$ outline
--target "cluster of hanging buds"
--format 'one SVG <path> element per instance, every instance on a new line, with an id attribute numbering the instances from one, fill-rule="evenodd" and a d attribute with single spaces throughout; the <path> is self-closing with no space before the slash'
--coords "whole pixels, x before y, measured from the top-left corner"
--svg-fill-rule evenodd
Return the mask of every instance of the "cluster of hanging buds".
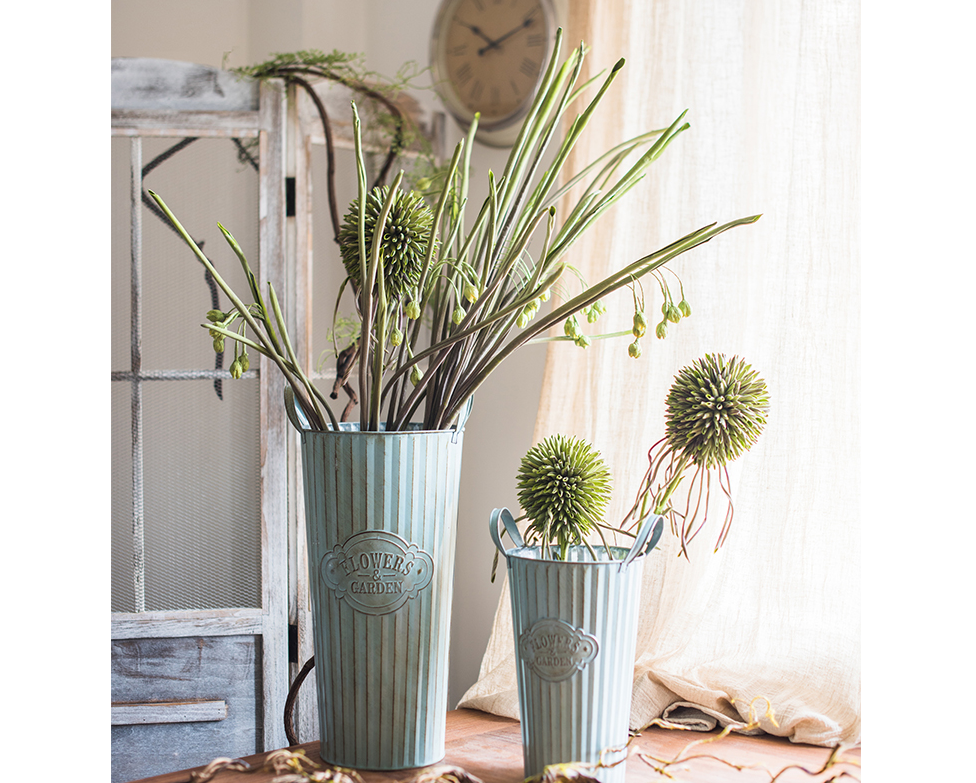
<path id="1" fill-rule="evenodd" d="M 565 437 L 557 434 L 549 437 L 529 450 L 521 461 L 517 479 L 518 499 L 528 521 L 530 533 L 549 547 L 554 541 L 559 547 L 561 559 L 565 559 L 569 547 L 583 542 L 585 537 L 602 521 L 605 509 L 610 497 L 611 483 L 610 474 L 598 451 L 581 439 Z"/>
<path id="2" fill-rule="evenodd" d="M 240 379 L 249 368 L 249 358 L 246 347 L 238 341 L 234 341 L 234 347 L 235 351 L 234 358 L 229 369 L 231 376 L 235 379 Z M 226 313 L 217 309 L 213 309 L 207 312 L 206 317 L 209 322 L 224 329 L 228 329 L 238 316 L 238 312 Z M 216 353 L 222 353 L 225 348 L 225 339 L 223 334 L 213 329 L 208 329 L 209 333 L 213 340 L 213 346 Z M 243 324 L 239 332 L 243 335 Z"/>
<path id="3" fill-rule="evenodd" d="M 578 319 L 576 315 L 571 315 L 564 323 L 564 334 L 568 337 L 573 340 L 578 347 L 585 348 L 589 346 L 592 342 L 591 338 L 583 333 Z M 586 317 L 587 323 L 591 324 L 596 322 L 607 310 L 601 299 L 597 300 L 591 305 L 581 311 Z"/>
<path id="4" fill-rule="evenodd" d="M 657 339 L 665 339 L 667 335 L 667 329 L 668 323 L 676 324 L 684 317 L 691 317 L 691 308 L 684 295 L 683 286 L 679 278 L 681 301 L 676 305 L 666 282 L 662 276 L 658 276 L 658 280 L 664 299 L 661 307 L 662 319 L 656 326 L 655 332 Z"/>
<path id="5" fill-rule="evenodd" d="M 386 220 L 381 245 L 381 259 L 387 296 L 394 301 L 399 301 L 407 291 L 418 285 L 427 248 L 427 242 L 434 214 L 419 192 L 404 192 L 398 188 L 394 191 L 392 204 Z M 340 253 L 347 274 L 356 287 L 361 279 L 359 237 L 359 197 L 351 202 L 338 236 Z M 377 186 L 367 194 L 365 213 L 365 235 L 367 239 L 367 251 L 385 202 L 390 192 L 390 186 Z"/>

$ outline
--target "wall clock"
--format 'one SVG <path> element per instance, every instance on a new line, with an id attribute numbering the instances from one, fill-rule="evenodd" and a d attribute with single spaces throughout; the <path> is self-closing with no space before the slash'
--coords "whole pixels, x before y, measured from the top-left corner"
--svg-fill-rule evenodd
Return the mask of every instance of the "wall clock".
<path id="1" fill-rule="evenodd" d="M 447 109 L 464 129 L 468 128 L 476 112 L 481 112 L 476 139 L 492 146 L 510 146 L 516 139 L 520 125 L 534 98 L 552 50 L 556 21 L 552 0 L 443 0 L 437 15 L 432 35 L 431 64 L 436 88 Z"/>

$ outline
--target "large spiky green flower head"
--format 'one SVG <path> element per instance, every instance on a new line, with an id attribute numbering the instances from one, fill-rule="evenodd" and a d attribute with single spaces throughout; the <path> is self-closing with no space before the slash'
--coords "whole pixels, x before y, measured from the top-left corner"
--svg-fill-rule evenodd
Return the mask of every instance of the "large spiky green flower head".
<path id="1" fill-rule="evenodd" d="M 405 292 L 418 284 L 429 239 L 433 213 L 421 195 L 415 191 L 405 192 L 398 188 L 395 192 L 382 237 L 381 255 L 386 293 L 391 300 L 400 300 Z M 359 237 L 359 197 L 350 204 L 339 233 L 340 254 L 346 270 L 354 285 L 358 287 L 361 279 Z M 366 253 L 370 252 L 374 232 L 384 204 L 390 191 L 389 186 L 377 186 L 367 194 L 365 214 Z"/>
<path id="2" fill-rule="evenodd" d="M 583 539 L 603 517 L 611 493 L 611 476 L 598 451 L 584 440 L 557 435 L 549 437 L 530 449 L 522 459 L 517 479 L 518 499 L 530 522 L 530 529 L 543 540 L 557 542 L 565 555 L 565 547 L 581 543 Z"/>
<path id="3" fill-rule="evenodd" d="M 722 466 L 735 459 L 754 445 L 765 426 L 769 403 L 766 383 L 745 361 L 737 357 L 727 360 L 723 354 L 709 354 L 678 371 L 667 398 L 666 427 L 666 440 L 674 451 L 691 457 L 694 464 L 710 468 Z"/>

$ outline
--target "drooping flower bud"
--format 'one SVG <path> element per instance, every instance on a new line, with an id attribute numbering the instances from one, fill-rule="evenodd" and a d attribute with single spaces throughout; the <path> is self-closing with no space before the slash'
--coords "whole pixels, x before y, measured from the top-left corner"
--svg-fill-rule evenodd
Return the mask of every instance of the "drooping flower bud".
<path id="1" fill-rule="evenodd" d="M 224 336 L 218 333 L 218 334 L 213 340 L 213 346 L 216 353 L 222 353 L 224 350 Z"/>
<path id="2" fill-rule="evenodd" d="M 677 305 L 683 317 L 689 317 L 692 311 L 689 303 L 685 299 L 681 299 L 683 300 Z"/>
<path id="3" fill-rule="evenodd" d="M 236 358 L 231 364 L 229 370 L 229 371 L 233 379 L 240 379 L 243 373 L 240 360 Z"/>
<path id="4" fill-rule="evenodd" d="M 402 344 L 403 338 L 403 334 L 400 329 L 394 326 L 391 332 L 390 336 L 390 340 L 391 344 L 396 347 Z"/>
<path id="5" fill-rule="evenodd" d="M 240 363 L 242 371 L 245 372 L 249 369 L 249 356 L 245 350 L 238 359 Z"/>
<path id="6" fill-rule="evenodd" d="M 636 339 L 643 337 L 646 332 L 647 325 L 645 317 L 642 311 L 638 311 L 634 313 L 632 332 Z"/>
<path id="7" fill-rule="evenodd" d="M 543 303 L 548 301 L 551 297 L 551 289 L 547 289 L 540 294 L 539 299 Z"/>
<path id="8" fill-rule="evenodd" d="M 580 327 L 577 319 L 575 315 L 573 315 L 564 322 L 564 332 L 566 336 L 575 340 L 581 333 Z"/>
<path id="9" fill-rule="evenodd" d="M 423 377 L 423 373 L 417 365 L 414 365 L 411 370 L 410 377 L 410 381 L 413 386 L 417 386 Z"/>
<path id="10" fill-rule="evenodd" d="M 466 315 L 466 312 L 462 306 L 459 303 L 455 308 L 452 314 L 452 322 L 456 325 L 460 324 Z"/>
<path id="11" fill-rule="evenodd" d="M 523 309 L 518 316 L 516 321 L 518 328 L 525 328 L 532 319 L 532 315 L 528 308 L 523 308 Z"/>
<path id="12" fill-rule="evenodd" d="M 639 340 L 635 340 L 633 343 L 629 344 L 628 349 L 628 353 L 630 357 L 636 359 L 640 357 L 642 352 L 640 347 Z"/>
<path id="13" fill-rule="evenodd" d="M 666 319 L 673 323 L 678 323 L 681 318 L 681 313 L 679 309 L 672 303 L 670 303 L 667 308 Z"/>
<path id="14" fill-rule="evenodd" d="M 404 313 L 408 319 L 415 320 L 419 318 L 421 313 L 420 306 L 416 300 L 412 300 L 407 303 L 404 309 Z"/>
<path id="15" fill-rule="evenodd" d="M 479 297 L 479 292 L 477 287 L 468 281 L 464 286 L 463 293 L 464 298 L 470 303 L 474 303 Z"/>
<path id="16" fill-rule="evenodd" d="M 667 320 L 662 320 L 656 327 L 656 337 L 659 339 L 665 339 L 667 335 Z"/>
<path id="17" fill-rule="evenodd" d="M 208 321 L 214 323 L 218 323 L 222 322 L 227 318 L 227 314 L 218 309 L 213 309 L 208 312 L 206 316 Z"/>
<path id="18" fill-rule="evenodd" d="M 586 349 L 591 343 L 591 339 L 584 334 L 579 334 L 574 341 L 577 346 Z"/>

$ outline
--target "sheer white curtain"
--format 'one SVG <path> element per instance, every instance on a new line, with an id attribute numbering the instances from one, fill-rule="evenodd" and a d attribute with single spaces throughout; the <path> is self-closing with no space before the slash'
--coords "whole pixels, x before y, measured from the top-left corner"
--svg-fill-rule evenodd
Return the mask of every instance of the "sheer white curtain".
<path id="1" fill-rule="evenodd" d="M 704 225 L 762 212 L 761 221 L 723 235 L 674 263 L 694 312 L 660 341 L 652 336 L 662 299 L 652 282 L 644 282 L 650 331 L 640 360 L 628 359 L 625 341 L 598 341 L 585 351 L 560 342 L 549 349 L 535 441 L 555 432 L 585 437 L 600 449 L 616 477 L 610 520 L 620 520 L 638 488 L 649 446 L 663 435 L 664 398 L 676 371 L 708 351 L 743 356 L 767 381 L 772 402 L 768 426 L 758 445 L 734 466 L 735 516 L 729 540 L 718 554 L 711 553 L 719 525 L 709 527 L 696 539 L 690 562 L 677 557 L 674 539 L 667 537 L 645 565 L 631 723 L 635 729 L 664 714 L 709 725 L 744 722 L 752 702 L 762 715 L 768 698 L 779 726 L 763 718 L 764 731 L 825 746 L 860 737 L 859 436 L 859 3 L 839 0 L 595 0 L 573 1 L 565 41 L 587 41 L 591 75 L 625 55 L 627 64 L 580 143 L 577 165 L 638 131 L 666 126 L 686 107 L 691 126 L 651 169 L 644 182 L 578 246 L 571 261 L 591 280 Z M 512 632 L 506 588 L 478 679 L 460 705 L 518 717 Z M 628 329 L 633 309 L 626 296 L 615 298 L 601 328 Z"/>

